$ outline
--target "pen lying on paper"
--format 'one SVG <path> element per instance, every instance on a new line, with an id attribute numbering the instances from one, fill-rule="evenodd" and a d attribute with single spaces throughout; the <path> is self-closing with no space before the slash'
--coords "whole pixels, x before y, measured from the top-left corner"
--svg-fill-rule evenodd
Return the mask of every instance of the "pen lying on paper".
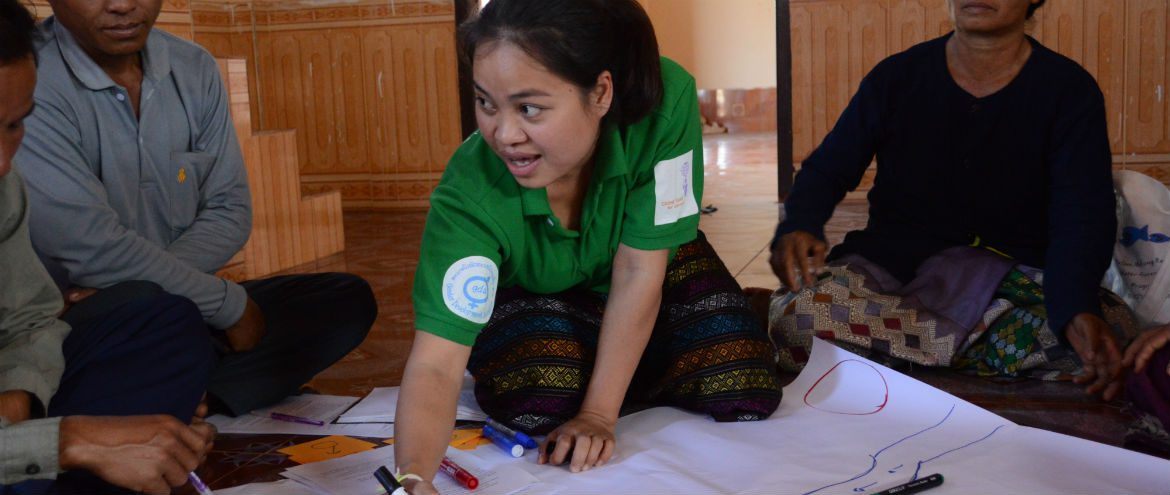
<path id="1" fill-rule="evenodd" d="M 260 414 L 256 414 L 262 417 L 268 417 L 274 420 L 296 423 L 318 426 L 324 426 L 324 421 L 276 412 L 271 412 L 266 415 Z"/>
<path id="2" fill-rule="evenodd" d="M 469 472 L 444 455 L 440 465 L 440 471 L 449 475 L 469 490 L 473 490 L 478 487 L 479 482 L 477 478 Z"/>
<path id="3" fill-rule="evenodd" d="M 920 492 L 935 487 L 940 486 L 943 482 L 944 477 L 940 474 L 934 474 L 878 492 L 872 495 L 908 495 Z"/>

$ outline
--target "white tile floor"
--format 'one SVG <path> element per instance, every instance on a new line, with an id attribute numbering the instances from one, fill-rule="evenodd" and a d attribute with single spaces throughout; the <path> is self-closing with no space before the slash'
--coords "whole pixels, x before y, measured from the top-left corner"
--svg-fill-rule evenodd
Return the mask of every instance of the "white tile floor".
<path id="1" fill-rule="evenodd" d="M 714 205 L 719 211 L 702 216 L 700 227 L 741 286 L 773 289 L 779 286 L 779 281 L 772 272 L 768 260 L 770 254 L 768 247 L 779 217 L 780 205 L 777 200 L 777 153 L 775 134 L 721 134 L 704 136 L 706 176 L 703 205 Z M 847 231 L 862 228 L 867 220 L 867 205 L 863 192 L 854 192 L 840 204 L 825 229 L 830 246 L 839 243 Z"/>

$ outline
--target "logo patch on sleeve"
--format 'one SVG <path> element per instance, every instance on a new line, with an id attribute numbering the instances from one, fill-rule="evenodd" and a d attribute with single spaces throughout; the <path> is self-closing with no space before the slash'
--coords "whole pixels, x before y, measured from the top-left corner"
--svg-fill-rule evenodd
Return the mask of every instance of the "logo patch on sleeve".
<path id="1" fill-rule="evenodd" d="M 679 219 L 699 213 L 693 182 L 693 150 L 672 159 L 661 161 L 655 167 L 655 209 L 654 222 L 655 226 L 676 223 Z"/>
<path id="2" fill-rule="evenodd" d="M 486 323 L 492 314 L 498 281 L 498 269 L 495 263 L 488 258 L 480 256 L 470 256 L 457 261 L 448 268 L 443 280 L 442 291 L 445 304 L 453 313 L 470 321 L 481 324 Z"/>

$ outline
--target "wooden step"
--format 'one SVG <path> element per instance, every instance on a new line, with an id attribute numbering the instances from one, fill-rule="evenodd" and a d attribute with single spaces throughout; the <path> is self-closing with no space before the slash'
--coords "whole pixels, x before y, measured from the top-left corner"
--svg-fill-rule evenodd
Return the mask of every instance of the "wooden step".
<path id="1" fill-rule="evenodd" d="M 299 160 L 295 130 L 284 130 L 252 132 L 246 62 L 239 59 L 218 59 L 219 68 L 227 89 L 232 116 L 244 157 L 253 205 L 253 228 L 249 240 L 241 252 L 219 274 L 234 280 L 259 278 L 342 252 L 345 247 L 340 192 L 330 191 L 302 196 Z"/>

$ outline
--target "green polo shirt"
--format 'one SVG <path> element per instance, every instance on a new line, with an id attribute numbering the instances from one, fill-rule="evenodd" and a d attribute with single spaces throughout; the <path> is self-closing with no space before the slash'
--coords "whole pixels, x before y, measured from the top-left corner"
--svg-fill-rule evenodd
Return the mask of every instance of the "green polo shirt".
<path id="1" fill-rule="evenodd" d="M 554 293 L 577 287 L 608 293 L 613 259 L 620 243 L 644 250 L 673 249 L 696 238 L 703 181 L 701 124 L 694 79 L 678 63 L 662 58 L 663 101 L 648 117 L 625 127 L 607 124 L 600 135 L 592 180 L 584 200 L 580 230 L 564 228 L 549 207 L 545 189 L 522 188 L 478 132 L 463 143 L 450 160 L 440 183 L 432 195 L 413 290 L 416 328 L 470 347 L 492 313 L 497 288 L 521 287 L 534 293 Z"/>

